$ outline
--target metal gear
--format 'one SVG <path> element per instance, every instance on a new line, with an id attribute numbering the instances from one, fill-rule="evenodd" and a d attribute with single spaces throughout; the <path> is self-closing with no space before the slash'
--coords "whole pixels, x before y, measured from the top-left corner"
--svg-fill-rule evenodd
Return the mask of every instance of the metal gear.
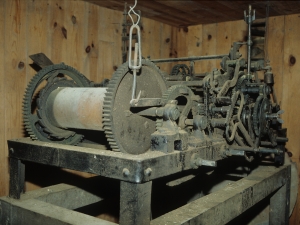
<path id="1" fill-rule="evenodd" d="M 90 81 L 82 74 L 73 68 L 62 63 L 60 64 L 52 65 L 44 68 L 37 73 L 30 81 L 26 89 L 25 94 L 23 100 L 23 118 L 26 131 L 30 134 L 31 139 L 64 144 L 77 144 L 81 140 L 83 136 L 75 133 L 75 132 L 55 127 L 50 124 L 47 119 L 44 119 L 48 116 L 44 116 L 47 112 L 46 113 L 43 106 L 46 98 L 51 92 L 53 90 L 59 87 L 70 87 L 74 86 L 79 87 L 90 87 Z M 37 109 L 35 109 L 31 106 L 35 104 L 35 97 L 34 95 L 39 88 L 43 81 L 47 81 L 46 86 L 39 91 L 39 96 L 36 100 Z M 73 80 L 67 80 L 65 76 L 66 75 Z"/>
<path id="2" fill-rule="evenodd" d="M 183 130 L 186 126 L 185 121 L 188 117 L 190 112 L 191 112 L 193 105 L 193 99 L 197 98 L 196 97 L 194 93 L 191 89 L 186 86 L 182 85 L 175 85 L 171 87 L 163 94 L 162 99 L 162 104 L 163 106 L 169 102 L 167 101 L 174 100 L 175 100 L 181 97 L 187 98 L 186 99 L 186 103 L 185 101 L 184 106 L 181 110 L 181 114 L 179 118 L 178 124 Z M 180 101 L 179 104 L 180 106 Z"/>
<path id="3" fill-rule="evenodd" d="M 154 118 L 141 116 L 133 112 L 138 108 L 131 108 L 130 103 L 132 91 L 132 85 L 133 77 L 132 72 L 128 67 L 128 62 L 120 66 L 115 72 L 110 80 L 104 100 L 103 107 L 103 127 L 108 141 L 112 150 L 133 154 L 142 154 L 150 149 L 151 139 L 151 134 L 156 131 L 156 122 Z M 141 98 L 160 98 L 166 90 L 167 88 L 166 82 L 162 73 L 155 64 L 148 60 L 142 59 L 142 66 L 137 75 L 137 92 L 141 91 Z"/>
<path id="4" fill-rule="evenodd" d="M 180 72 L 182 76 L 188 76 L 190 75 L 190 71 L 189 67 L 185 64 L 178 64 L 176 65 L 172 68 L 171 73 L 170 75 L 173 76 L 179 75 Z"/>
<path id="5" fill-rule="evenodd" d="M 267 114 L 271 113 L 272 111 L 272 106 L 270 101 L 268 98 L 261 96 L 259 96 L 256 101 L 254 106 L 253 113 L 253 127 L 256 135 L 259 137 L 262 135 L 266 134 L 270 126 L 270 122 L 267 118 Z"/>

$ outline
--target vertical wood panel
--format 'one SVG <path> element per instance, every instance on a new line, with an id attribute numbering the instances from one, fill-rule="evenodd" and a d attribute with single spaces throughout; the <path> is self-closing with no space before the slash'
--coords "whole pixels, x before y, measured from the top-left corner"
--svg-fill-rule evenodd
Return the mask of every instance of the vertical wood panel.
<path id="1" fill-rule="evenodd" d="M 203 41 L 202 50 L 203 55 L 211 55 L 216 54 L 217 50 L 216 48 L 217 44 L 217 24 L 210 24 L 206 25 L 203 25 L 202 38 Z M 205 60 L 201 62 L 200 63 L 203 72 L 212 72 L 213 68 L 217 68 L 217 60 Z"/>
<path id="2" fill-rule="evenodd" d="M 285 29 L 284 16 L 279 16 L 281 17 L 273 17 L 269 18 L 268 29 L 268 33 L 266 38 L 268 38 L 267 43 L 267 49 L 271 66 L 274 74 L 274 83 L 275 81 L 274 87 L 278 103 L 282 102 L 283 84 L 283 64 L 284 42 Z"/>
<path id="3" fill-rule="evenodd" d="M 187 45 L 187 38 L 189 34 L 189 29 L 186 27 L 182 28 L 177 28 L 177 44 L 176 53 L 177 57 L 186 57 L 187 55 L 188 50 Z M 185 61 L 184 63 L 186 63 Z"/>
<path id="4" fill-rule="evenodd" d="M 86 34 L 87 20 L 86 5 L 89 4 L 79 1 L 75 1 L 68 7 L 70 7 L 66 18 L 68 22 L 68 43 L 67 41 L 69 51 L 67 56 L 68 60 L 68 64 L 72 66 L 88 77 L 87 71 L 85 65 L 85 60 L 86 54 L 85 50 L 87 46 L 84 44 Z"/>
<path id="5" fill-rule="evenodd" d="M 122 26 L 123 16 L 121 12 L 115 11 L 111 11 L 112 15 L 113 20 L 114 19 L 111 25 L 114 29 L 113 30 L 113 43 L 110 44 L 110 47 L 113 48 L 111 53 L 112 55 L 113 64 L 109 66 L 113 67 L 111 68 L 106 68 L 109 69 L 112 71 L 114 71 L 116 70 L 118 66 L 122 64 L 122 53 L 121 55 L 122 43 L 121 39 L 122 37 Z M 110 74 L 112 75 L 111 71 L 110 73 L 108 73 L 104 76 L 108 76 Z"/>
<path id="6" fill-rule="evenodd" d="M 5 38 L 4 55 L 5 59 L 4 63 L 5 67 L 3 75 L 5 83 L 4 89 L 5 93 L 3 97 L 5 100 L 5 132 L 4 136 L 6 141 L 7 140 L 17 136 L 23 136 L 22 115 L 22 101 L 24 90 L 25 90 L 26 80 L 27 54 L 27 46 L 25 41 L 27 20 L 26 13 L 26 2 L 21 0 L 14 1 L 6 1 L 5 9 L 6 13 L 5 20 L 5 33 L 4 31 Z M 7 166 L 7 158 L 3 158 L 1 161 Z M 7 147 L 1 150 L 4 151 L 7 157 Z M 4 184 L 5 190 L 7 190 L 8 182 Z M 7 172 L 7 169 L 3 170 Z"/>
<path id="7" fill-rule="evenodd" d="M 196 26 L 190 26 L 189 29 L 189 33 L 187 39 L 187 56 L 199 56 L 203 55 L 202 50 L 204 42 L 203 44 L 203 42 L 202 27 L 203 29 L 202 25 L 198 25 Z M 195 61 L 194 73 L 198 73 L 198 74 L 203 72 L 202 69 L 201 64 L 199 61 Z"/>
<path id="8" fill-rule="evenodd" d="M 27 39 L 27 57 L 30 55 L 42 52 L 49 56 L 47 41 L 47 32 L 46 28 L 48 24 L 47 10 L 45 14 L 44 9 L 49 7 L 47 1 L 36 1 L 32 0 L 27 2 L 27 27 L 26 31 L 28 37 L 35 37 Z M 30 80 L 37 72 L 28 65 L 26 68 L 26 78 L 27 78 L 26 82 L 27 84 Z M 28 58 L 28 64 L 32 64 L 31 59 Z"/>
<path id="9" fill-rule="evenodd" d="M 4 77 L 5 71 L 5 55 L 0 53 L 0 97 L 1 95 L 0 102 L 0 156 L 0 196 L 5 195 L 8 193 L 8 166 L 6 140 L 5 133 L 6 129 L 5 114 L 5 110 L 6 106 L 5 102 L 5 75 Z M 4 50 L 5 46 L 5 23 L 6 13 L 5 6 L 6 2 L 4 1 L 0 1 L 0 33 L 2 37 L 2 41 L 0 43 L 0 49 Z"/>
<path id="10" fill-rule="evenodd" d="M 64 28 L 66 31 L 66 26 L 64 21 L 64 17 L 65 11 L 66 9 L 64 5 L 64 1 L 49 1 L 50 7 L 50 12 L 51 10 L 49 21 L 49 26 L 48 28 L 50 33 L 47 34 L 51 36 L 50 37 L 51 55 L 49 56 L 51 60 L 55 63 L 58 63 L 63 62 L 67 55 L 65 41 L 66 43 L 67 37 L 67 31 L 63 32 Z"/>
<path id="11" fill-rule="evenodd" d="M 174 40 L 172 38 L 172 30 L 173 28 L 169 25 L 164 24 L 160 24 L 160 35 L 161 33 L 159 46 L 160 50 L 160 53 L 159 58 L 167 58 L 171 57 L 169 55 L 171 51 L 172 47 L 172 44 Z M 157 64 L 159 65 L 161 70 L 168 73 L 171 71 L 172 65 L 171 63 L 160 63 L 162 64 Z"/>
<path id="12" fill-rule="evenodd" d="M 245 42 L 247 39 L 247 25 L 244 20 L 240 20 L 238 21 L 230 22 L 232 23 L 231 28 L 231 38 L 232 42 Z M 240 53 L 242 54 L 242 58 L 247 58 L 247 48 L 244 44 L 240 49 Z"/>
<path id="13" fill-rule="evenodd" d="M 283 69 L 282 102 L 282 107 L 285 111 L 282 117 L 284 120 L 284 125 L 288 130 L 288 136 L 289 140 L 286 147 L 286 148 L 293 153 L 292 160 L 298 164 L 298 170 L 300 170 L 299 164 L 300 160 L 300 148 L 299 150 L 300 142 L 299 136 L 300 130 L 300 121 L 299 117 L 300 113 L 299 101 L 300 93 L 300 79 L 299 75 L 300 71 L 300 49 L 299 44 L 300 28 L 299 24 L 300 22 L 300 15 L 293 15 L 285 16 L 284 46 Z M 299 224 L 300 220 L 299 214 L 300 206 L 300 197 L 298 193 L 298 201 L 296 206 L 294 212 L 292 219 L 291 224 Z"/>
<path id="14" fill-rule="evenodd" d="M 98 8 L 100 8 L 93 4 L 89 4 L 88 7 L 88 27 L 86 49 L 89 71 L 89 78 L 94 81 L 97 82 L 101 80 L 102 80 L 102 74 L 97 74 L 97 66 L 100 47 L 98 43 L 98 27 L 97 18 Z"/>
<path id="15" fill-rule="evenodd" d="M 232 35 L 231 29 L 232 25 L 232 22 L 225 22 L 221 23 L 218 23 L 217 26 L 217 41 L 216 54 L 228 54 L 231 46 L 232 44 L 232 39 L 234 38 Z M 216 66 L 219 66 L 219 62 L 218 65 Z"/>

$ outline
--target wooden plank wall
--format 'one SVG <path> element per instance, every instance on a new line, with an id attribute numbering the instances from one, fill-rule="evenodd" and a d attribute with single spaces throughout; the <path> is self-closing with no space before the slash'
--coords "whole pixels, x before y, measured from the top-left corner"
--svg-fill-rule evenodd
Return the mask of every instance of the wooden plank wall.
<path id="1" fill-rule="evenodd" d="M 300 104 L 299 100 L 300 96 L 300 45 L 299 41 L 300 31 L 300 14 L 286 16 L 270 17 L 269 22 L 269 27 L 267 35 L 267 45 L 269 58 L 272 66 L 275 80 L 275 88 L 278 101 L 285 112 L 282 117 L 284 121 L 283 127 L 287 128 L 289 141 L 286 147 L 292 154 L 292 160 L 298 164 L 299 173 L 300 175 L 300 140 L 299 136 L 300 132 Z M 185 43 L 177 43 L 177 48 L 178 56 L 208 55 L 211 54 L 224 54 L 228 53 L 231 43 L 235 41 L 245 41 L 246 31 L 247 27 L 244 21 L 236 21 L 232 22 L 225 22 L 214 24 L 190 26 L 187 33 L 177 27 L 178 40 Z M 211 72 L 213 68 L 220 68 L 219 60 L 211 61 L 196 62 L 196 73 Z M 300 195 L 298 195 L 297 203 L 290 220 L 290 224 L 300 224 Z M 246 59 L 246 48 L 242 47 L 240 51 Z"/>
<path id="2" fill-rule="evenodd" d="M 43 52 L 55 63 L 63 62 L 75 68 L 92 80 L 98 82 L 111 77 L 114 71 L 122 63 L 121 52 L 121 37 L 123 16 L 121 12 L 100 7 L 90 3 L 82 1 L 36 0 L 0 0 L 0 76 L 1 80 L 0 85 L 0 121 L 1 125 L 0 130 L 0 196 L 8 195 L 8 165 L 6 140 L 25 136 L 22 124 L 22 99 L 27 84 L 36 72 L 31 66 L 32 62 L 28 55 Z M 143 45 L 143 55 L 155 58 L 164 58 L 169 56 L 170 48 L 175 45 L 176 39 L 172 39 L 172 27 L 149 19 L 142 19 L 143 28 L 142 32 L 143 38 L 143 43 L 150 43 Z M 27 183 L 27 190 L 33 189 L 43 185 Z M 59 174 L 54 173 L 45 175 L 44 179 L 52 179 Z M 162 65 L 168 71 L 169 65 Z"/>

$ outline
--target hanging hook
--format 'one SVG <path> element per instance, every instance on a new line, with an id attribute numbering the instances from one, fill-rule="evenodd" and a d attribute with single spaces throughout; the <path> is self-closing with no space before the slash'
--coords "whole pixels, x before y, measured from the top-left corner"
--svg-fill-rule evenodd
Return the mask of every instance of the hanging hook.
<path id="1" fill-rule="evenodd" d="M 129 63 L 128 67 L 132 70 L 133 70 L 133 78 L 132 97 L 130 103 L 131 105 L 135 105 L 139 101 L 141 94 L 141 90 L 139 93 L 137 97 L 138 98 L 135 98 L 136 86 L 137 80 L 136 82 L 137 75 L 136 77 L 137 70 L 141 68 L 142 64 L 141 43 L 141 36 L 139 24 L 140 19 L 140 15 L 135 12 L 134 9 L 135 8 L 137 4 L 137 0 L 135 0 L 135 3 L 133 7 L 130 6 L 130 10 L 129 10 L 128 14 L 132 21 L 132 26 L 130 27 L 129 38 L 129 44 L 128 59 Z M 135 43 L 135 49 L 134 60 L 132 60 L 132 48 L 133 30 L 136 29 L 137 43 Z M 137 21 L 135 24 L 131 14 L 131 12 L 137 16 Z"/>
<path id="2" fill-rule="evenodd" d="M 134 6 L 130 7 L 132 6 L 129 6 L 130 10 L 129 10 L 128 14 L 131 19 L 133 25 L 138 25 L 138 24 L 140 20 L 140 15 L 135 12 L 134 9 L 135 8 L 137 4 L 137 0 L 135 0 L 135 2 Z M 138 20 L 137 21 L 135 24 L 134 21 L 131 15 L 131 12 L 136 15 Z"/>

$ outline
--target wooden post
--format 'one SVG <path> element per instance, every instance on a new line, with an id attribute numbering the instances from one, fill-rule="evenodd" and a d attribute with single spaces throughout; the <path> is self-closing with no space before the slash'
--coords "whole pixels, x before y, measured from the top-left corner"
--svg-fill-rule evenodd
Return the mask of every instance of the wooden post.
<path id="1" fill-rule="evenodd" d="M 20 195 L 25 192 L 25 166 L 21 161 L 21 160 L 14 158 L 10 158 L 10 166 L 9 164 L 10 170 L 10 181 L 9 192 L 9 196 L 16 199 L 20 199 Z"/>
<path id="2" fill-rule="evenodd" d="M 121 181 L 120 195 L 120 225 L 150 225 L 151 203 L 151 199 L 152 181 L 146 183 L 140 184 L 132 183 Z"/>

